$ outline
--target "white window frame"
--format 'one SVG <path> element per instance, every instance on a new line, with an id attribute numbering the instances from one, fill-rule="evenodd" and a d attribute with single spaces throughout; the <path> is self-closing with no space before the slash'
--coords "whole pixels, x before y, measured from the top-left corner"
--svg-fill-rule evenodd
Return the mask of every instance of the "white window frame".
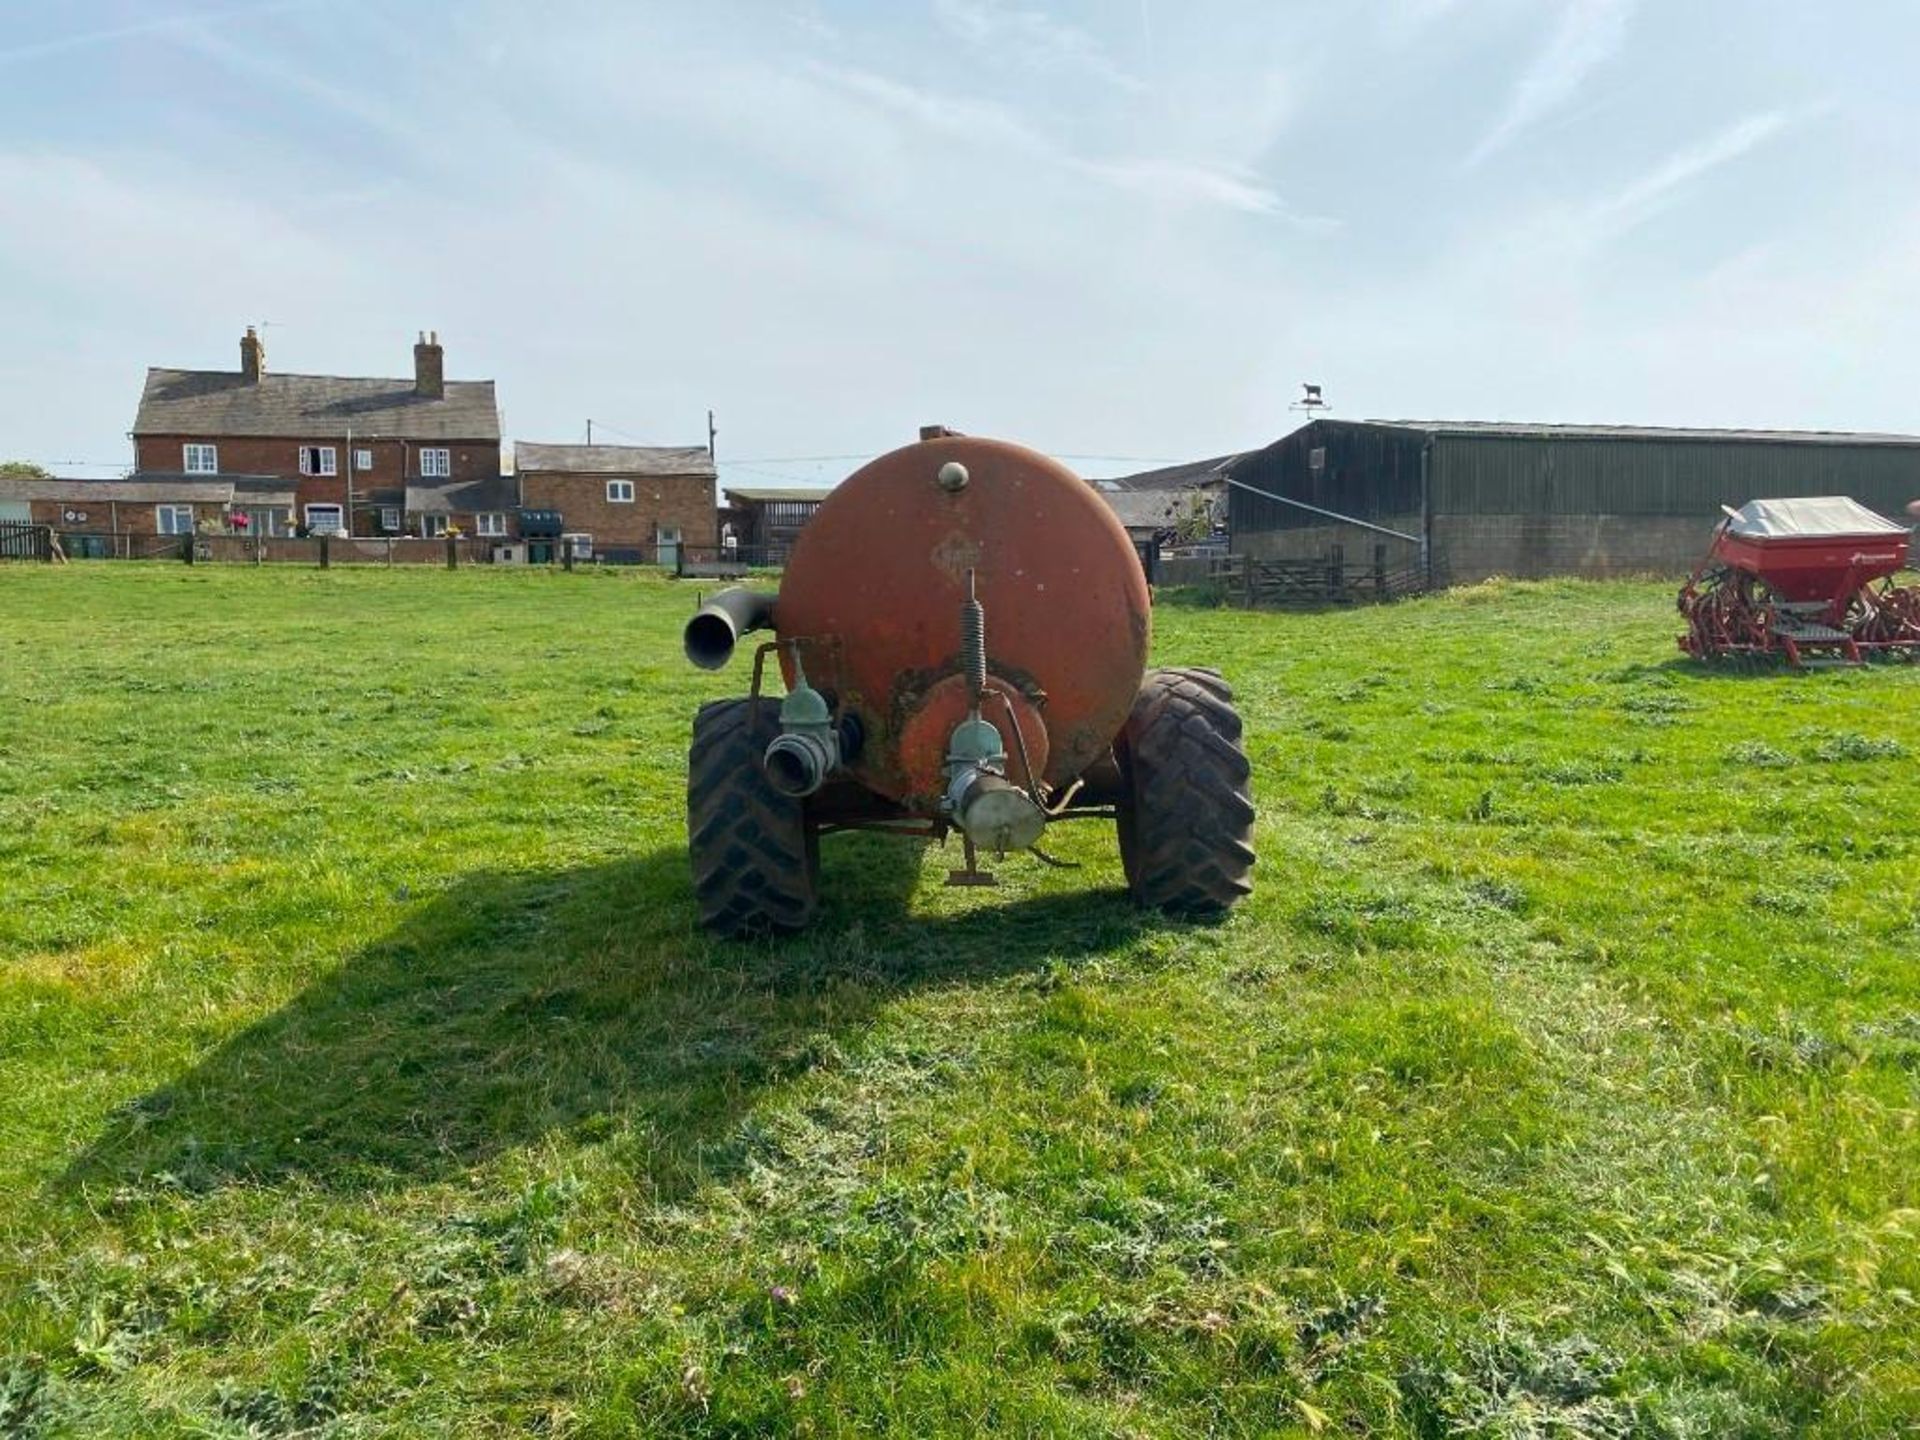
<path id="1" fill-rule="evenodd" d="M 423 447 L 419 452 L 421 478 L 450 478 L 451 474 L 450 449 L 442 447 Z"/>
<path id="2" fill-rule="evenodd" d="M 379 508 L 379 521 L 382 531 L 390 533 L 397 533 L 401 528 L 402 510 L 398 507 L 384 506 Z"/>
<path id="3" fill-rule="evenodd" d="M 508 535 L 505 512 L 477 512 L 475 518 L 477 536 L 491 538 L 502 538 Z"/>
<path id="4" fill-rule="evenodd" d="M 573 558 L 577 561 L 590 561 L 593 557 L 593 538 L 590 532 L 571 532 L 560 535 L 560 542 L 563 547 L 572 546 Z M 567 552 L 563 548 L 561 552 L 563 558 Z"/>
<path id="5" fill-rule="evenodd" d="M 191 535 L 195 529 L 193 508 L 192 504 L 172 503 L 164 503 L 155 505 L 157 533 L 164 536 Z M 185 518 L 185 524 L 181 525 L 182 514 Z"/>
<path id="6" fill-rule="evenodd" d="M 606 498 L 608 503 L 632 504 L 635 500 L 635 483 L 630 479 L 611 479 L 606 482 Z"/>
<path id="7" fill-rule="evenodd" d="M 191 474 L 218 474 L 218 463 L 217 446 L 209 443 L 190 442 L 183 445 L 183 472 Z"/>
<path id="8" fill-rule="evenodd" d="M 321 529 L 315 525 L 315 512 L 330 512 L 335 517 L 333 525 L 326 527 L 325 533 L 345 535 L 346 531 L 346 520 L 344 506 L 334 503 L 310 502 L 304 507 L 303 516 L 309 535 L 324 533 Z"/>
<path id="9" fill-rule="evenodd" d="M 421 515 L 421 537 L 426 538 L 443 538 L 450 527 L 451 516 L 447 514 L 433 513 Z"/>
<path id="10" fill-rule="evenodd" d="M 299 472 L 304 475 L 328 477 L 338 475 L 336 447 L 328 445 L 301 445 L 299 449 Z"/>
<path id="11" fill-rule="evenodd" d="M 354 468 L 359 471 L 371 471 L 374 466 L 374 452 L 369 448 L 360 448 L 356 447 L 354 451 Z"/>

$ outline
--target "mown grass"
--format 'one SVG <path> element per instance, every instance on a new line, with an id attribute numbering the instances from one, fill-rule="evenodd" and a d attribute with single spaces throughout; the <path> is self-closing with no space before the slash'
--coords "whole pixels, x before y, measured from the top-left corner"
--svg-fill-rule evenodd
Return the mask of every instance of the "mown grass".
<path id="1" fill-rule="evenodd" d="M 1247 713 L 1261 813 L 1257 896 L 1223 926 L 1167 924 L 1129 909 L 1109 832 L 1072 826 L 1051 842 L 1079 871 L 1008 861 L 997 894 L 942 889 L 942 858 L 863 836 L 827 842 L 825 916 L 805 939 L 761 946 L 710 943 L 692 928 L 682 835 L 684 742 L 695 705 L 744 681 L 692 673 L 677 656 L 689 589 L 638 576 L 274 571 L 125 565 L 0 572 L 0 1431 L 60 1435 L 956 1434 L 1867 1435 L 1902 1433 L 1920 1412 L 1920 671 L 1721 675 L 1677 662 L 1665 586 L 1492 585 L 1388 608 L 1299 617 L 1164 607 L 1157 658 L 1222 666 Z"/>

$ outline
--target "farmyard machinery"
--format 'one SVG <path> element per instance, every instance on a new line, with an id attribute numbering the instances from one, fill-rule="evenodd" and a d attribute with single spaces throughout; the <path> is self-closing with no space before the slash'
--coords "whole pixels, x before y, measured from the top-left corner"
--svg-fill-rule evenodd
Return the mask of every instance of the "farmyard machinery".
<path id="1" fill-rule="evenodd" d="M 992 884 L 980 856 L 1036 850 L 1051 825 L 1090 816 L 1115 819 L 1128 889 L 1139 904 L 1181 914 L 1221 913 L 1249 892 L 1254 814 L 1239 717 L 1219 673 L 1201 668 L 1146 669 L 1151 619 L 1148 587 L 1129 537 L 1096 491 L 1062 465 L 1020 446 L 931 429 L 922 440 L 872 461 L 833 490 L 796 541 L 776 595 L 737 587 L 714 594 L 685 627 L 686 655 L 704 669 L 724 667 L 742 635 L 773 632 L 754 652 L 749 695 L 703 705 L 694 721 L 688 780 L 689 849 L 701 921 L 728 935 L 799 931 L 815 913 L 818 839 L 837 830 L 868 829 L 961 842 L 963 862 L 949 883 Z M 765 693 L 773 656 L 785 696 Z"/>
<path id="2" fill-rule="evenodd" d="M 1685 652 L 1703 660 L 1748 657 L 1781 657 L 1796 667 L 1817 656 L 1855 664 L 1875 655 L 1912 658 L 1920 652 L 1920 587 L 1897 585 L 1893 577 L 1908 563 L 1909 530 L 1845 496 L 1755 500 L 1737 510 L 1724 506 L 1726 516 L 1714 533 L 1709 555 L 1682 588 L 1677 603 L 1688 627 L 1678 641 Z"/>

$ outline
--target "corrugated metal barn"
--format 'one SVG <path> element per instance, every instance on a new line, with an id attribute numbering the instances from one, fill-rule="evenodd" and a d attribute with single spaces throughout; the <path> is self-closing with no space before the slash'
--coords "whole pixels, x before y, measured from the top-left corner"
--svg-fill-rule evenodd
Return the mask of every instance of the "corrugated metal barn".
<path id="1" fill-rule="evenodd" d="M 1738 506 L 1751 499 L 1843 494 L 1893 518 L 1920 495 L 1920 436 L 1862 433 L 1700 430 L 1630 427 L 1319 419 L 1231 465 L 1229 524 L 1233 552 L 1263 559 L 1321 559 L 1340 546 L 1347 564 L 1364 563 L 1379 544 L 1389 545 L 1391 565 L 1412 562 L 1426 540 L 1438 583 L 1460 583 L 1493 575 L 1538 576 L 1685 572 L 1702 556 L 1723 505 Z M 1407 537 L 1400 540 L 1332 520 L 1301 505 L 1382 525 Z"/>

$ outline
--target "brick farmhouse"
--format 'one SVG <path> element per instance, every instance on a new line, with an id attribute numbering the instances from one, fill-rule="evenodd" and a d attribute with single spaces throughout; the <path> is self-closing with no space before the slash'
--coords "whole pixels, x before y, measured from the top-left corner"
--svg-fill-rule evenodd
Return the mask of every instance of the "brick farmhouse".
<path id="1" fill-rule="evenodd" d="M 409 485 L 498 480 L 501 470 L 499 415 L 493 381 L 447 381 L 438 336 L 422 334 L 414 349 L 413 377 L 394 379 L 271 373 L 261 338 L 250 326 L 240 343 L 240 369 L 235 372 L 152 368 L 148 372 L 133 431 L 136 481 L 173 475 L 215 479 L 236 475 L 275 477 L 294 491 L 291 504 L 262 506 L 245 527 L 259 534 L 344 532 L 371 536 L 429 532 L 405 510 Z"/>
<path id="2" fill-rule="evenodd" d="M 135 469 L 125 480 L 0 477 L 0 521 L 49 526 L 70 555 L 156 553 L 140 540 L 224 533 L 269 539 L 312 534 L 376 538 L 463 536 L 479 541 L 486 558 L 523 561 L 559 558 L 565 536 L 576 558 L 654 564 L 712 563 L 720 549 L 714 462 L 708 448 L 520 443 L 512 471 L 504 469 L 494 381 L 447 381 L 438 334 L 422 333 L 414 348 L 414 375 L 395 379 L 273 373 L 256 329 L 247 327 L 237 372 L 150 368 L 134 424 Z"/>

